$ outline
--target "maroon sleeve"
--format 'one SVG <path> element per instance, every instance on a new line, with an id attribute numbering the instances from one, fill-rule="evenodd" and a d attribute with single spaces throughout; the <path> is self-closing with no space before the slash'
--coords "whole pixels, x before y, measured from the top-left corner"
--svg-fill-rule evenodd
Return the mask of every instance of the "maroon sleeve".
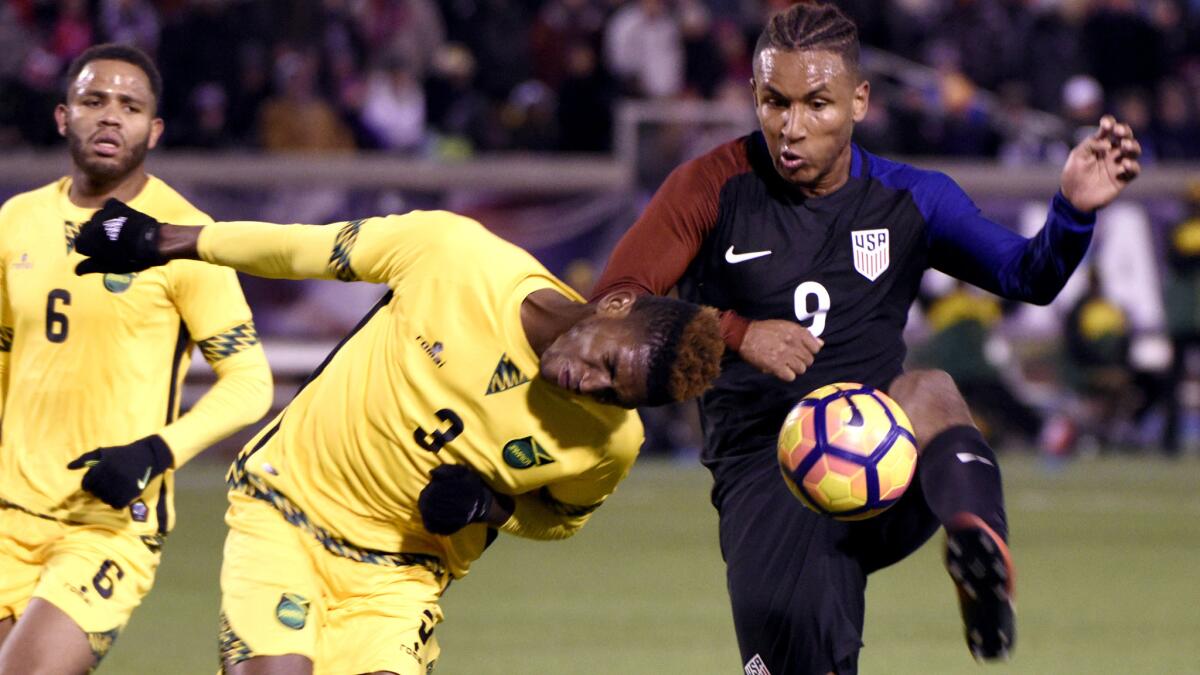
<path id="1" fill-rule="evenodd" d="M 665 295 L 675 286 L 699 251 L 705 238 L 716 224 L 720 190 L 731 176 L 750 170 L 742 141 L 738 140 L 724 145 L 675 169 L 655 194 L 639 218 L 618 243 L 591 297 L 595 299 L 615 290 L 629 290 L 637 294 Z M 739 349 L 749 322 L 728 309 L 721 314 L 721 326 L 726 345 L 735 350 Z"/>

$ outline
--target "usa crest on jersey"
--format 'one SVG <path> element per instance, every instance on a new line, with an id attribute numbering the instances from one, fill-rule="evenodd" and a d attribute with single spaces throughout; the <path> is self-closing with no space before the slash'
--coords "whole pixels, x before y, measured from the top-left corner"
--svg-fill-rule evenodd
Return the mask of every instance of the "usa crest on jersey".
<path id="1" fill-rule="evenodd" d="M 887 229 L 875 229 L 871 230 L 860 230 L 851 232 L 854 269 L 869 280 L 873 282 L 888 268 L 890 260 L 889 249 L 889 233 Z"/>

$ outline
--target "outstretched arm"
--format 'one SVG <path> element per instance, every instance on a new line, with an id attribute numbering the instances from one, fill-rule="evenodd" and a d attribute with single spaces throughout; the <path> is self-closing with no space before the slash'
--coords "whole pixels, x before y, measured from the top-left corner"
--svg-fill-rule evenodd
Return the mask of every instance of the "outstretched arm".
<path id="1" fill-rule="evenodd" d="M 89 258 L 77 266 L 77 273 L 138 271 L 176 259 L 194 259 L 230 267 L 257 276 L 292 279 L 313 278 L 392 283 L 425 254 L 473 228 L 482 229 L 475 221 L 443 212 L 414 212 L 404 215 L 369 218 L 325 225 L 281 225 L 257 222 L 219 222 L 199 227 L 164 224 L 115 200 L 110 200 L 81 229 L 75 248 Z"/>
<path id="2" fill-rule="evenodd" d="M 1073 149 L 1063 169 L 1059 193 L 1052 200 L 1046 222 L 1035 236 L 1027 239 L 985 218 L 962 190 L 947 177 L 939 175 L 931 191 L 937 197 L 931 201 L 930 226 L 931 266 L 1007 298 L 1046 305 L 1055 298 L 1084 256 L 1091 241 L 1096 211 L 1111 203 L 1140 172 L 1140 146 L 1129 127 L 1106 115 L 1101 121 L 1096 132 Z"/>

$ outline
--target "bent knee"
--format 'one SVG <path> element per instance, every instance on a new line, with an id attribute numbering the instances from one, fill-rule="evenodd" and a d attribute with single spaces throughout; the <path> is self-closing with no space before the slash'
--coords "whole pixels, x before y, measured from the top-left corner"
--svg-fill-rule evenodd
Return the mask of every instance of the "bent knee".
<path id="1" fill-rule="evenodd" d="M 975 426 L 969 408 L 950 375 L 943 370 L 927 369 L 907 372 L 896 378 L 890 385 L 888 393 L 909 416 L 920 449 L 947 428 L 964 425 Z"/>

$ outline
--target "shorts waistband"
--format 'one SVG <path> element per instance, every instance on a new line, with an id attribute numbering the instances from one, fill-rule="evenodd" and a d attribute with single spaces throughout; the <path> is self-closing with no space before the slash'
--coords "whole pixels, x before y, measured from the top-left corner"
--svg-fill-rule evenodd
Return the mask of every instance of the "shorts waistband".
<path id="1" fill-rule="evenodd" d="M 260 477 L 245 470 L 244 458 L 238 458 L 230 469 L 226 481 L 229 488 L 269 504 L 279 512 L 287 522 L 300 529 L 316 539 L 326 550 L 335 555 L 359 562 L 390 567 L 422 566 L 440 578 L 448 572 L 440 558 L 431 554 L 380 551 L 359 547 L 335 535 L 328 530 L 312 522 L 304 512 L 284 494 L 269 485 Z"/>

